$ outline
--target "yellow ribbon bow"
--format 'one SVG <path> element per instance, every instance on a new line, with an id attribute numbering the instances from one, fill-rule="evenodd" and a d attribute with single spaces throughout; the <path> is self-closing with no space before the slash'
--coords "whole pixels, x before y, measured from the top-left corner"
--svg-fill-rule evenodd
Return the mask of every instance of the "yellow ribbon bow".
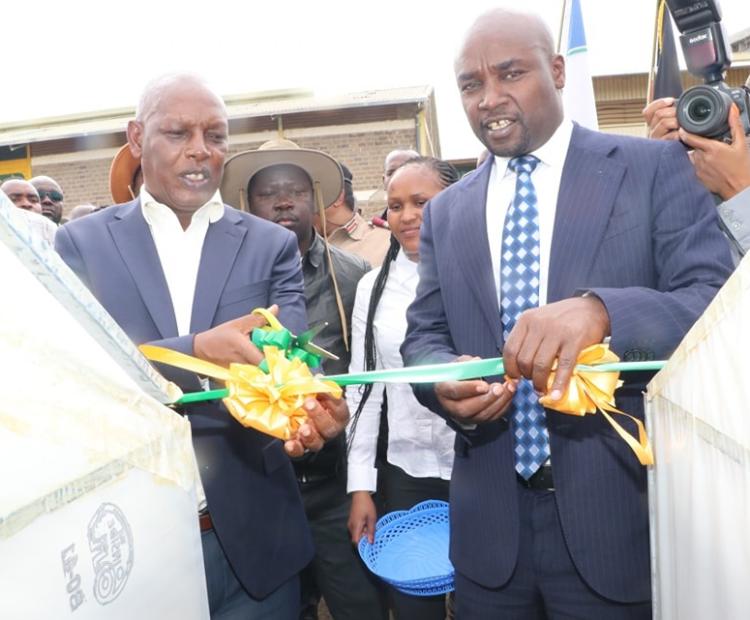
<path id="1" fill-rule="evenodd" d="M 604 416 L 615 431 L 631 448 L 642 465 L 652 465 L 654 461 L 653 452 L 642 421 L 614 407 L 614 391 L 622 385 L 618 372 L 594 372 L 576 369 L 561 400 L 553 401 L 547 394 L 538 400 L 543 406 L 563 413 L 580 416 L 599 412 Z M 619 362 L 619 357 L 605 344 L 597 344 L 586 348 L 579 354 L 577 365 L 592 365 Z M 624 415 L 631 419 L 636 425 L 638 432 L 638 441 L 618 424 L 608 412 Z M 555 374 L 553 370 L 548 379 L 548 393 L 552 386 Z"/>
<path id="2" fill-rule="evenodd" d="M 262 348 L 269 370 L 267 374 L 254 365 L 234 363 L 227 368 L 172 350 L 151 345 L 140 345 L 140 350 L 150 360 L 174 366 L 225 382 L 230 394 L 222 400 L 232 416 L 242 425 L 283 440 L 292 438 L 308 416 L 302 405 L 307 397 L 317 394 L 326 393 L 340 399 L 343 390 L 335 383 L 314 377 L 305 363 L 298 359 L 288 360 L 278 348 L 269 346 Z"/>

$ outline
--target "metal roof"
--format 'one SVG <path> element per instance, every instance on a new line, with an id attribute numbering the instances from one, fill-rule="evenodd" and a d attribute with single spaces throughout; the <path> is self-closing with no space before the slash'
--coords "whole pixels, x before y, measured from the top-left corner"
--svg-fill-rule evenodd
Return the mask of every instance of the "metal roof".
<path id="1" fill-rule="evenodd" d="M 750 37 L 750 27 L 749 27 L 733 34 L 729 36 L 730 44 L 734 44 Z"/>
<path id="2" fill-rule="evenodd" d="M 225 96 L 229 120 L 258 117 L 329 111 L 362 107 L 389 106 L 423 102 L 432 95 L 433 89 L 429 85 L 375 90 L 319 97 L 308 91 L 292 90 Z M 26 144 L 123 132 L 129 120 L 134 117 L 135 107 L 129 107 L 102 111 L 0 124 L 0 145 Z"/>

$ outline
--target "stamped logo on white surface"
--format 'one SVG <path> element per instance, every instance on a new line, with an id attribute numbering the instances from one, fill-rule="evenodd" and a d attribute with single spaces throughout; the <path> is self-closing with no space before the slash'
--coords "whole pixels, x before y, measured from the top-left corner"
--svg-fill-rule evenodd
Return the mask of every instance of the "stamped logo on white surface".
<path id="1" fill-rule="evenodd" d="M 105 605 L 115 600 L 123 590 L 133 567 L 134 555 L 132 530 L 123 512 L 113 503 L 102 503 L 88 524 L 88 540 L 94 572 L 94 583 L 93 590 L 94 596 L 100 604 Z"/>
<path id="2" fill-rule="evenodd" d="M 89 521 L 86 531 L 93 573 L 93 596 L 100 605 L 106 605 L 116 600 L 123 591 L 133 567 L 134 553 L 132 529 L 122 510 L 114 503 L 102 503 Z M 70 611 L 74 612 L 88 600 L 88 582 L 91 574 L 84 568 L 86 552 L 82 553 L 73 541 L 61 551 L 62 566 Z"/>

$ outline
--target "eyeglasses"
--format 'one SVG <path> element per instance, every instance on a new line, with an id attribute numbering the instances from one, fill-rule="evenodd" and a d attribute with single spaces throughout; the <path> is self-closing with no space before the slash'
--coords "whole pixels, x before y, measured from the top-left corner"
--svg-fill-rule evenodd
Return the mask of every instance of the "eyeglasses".
<path id="1" fill-rule="evenodd" d="M 53 202 L 62 202 L 64 197 L 62 193 L 55 190 L 47 190 L 39 189 L 38 192 L 40 200 L 44 200 L 45 197 L 49 197 Z"/>

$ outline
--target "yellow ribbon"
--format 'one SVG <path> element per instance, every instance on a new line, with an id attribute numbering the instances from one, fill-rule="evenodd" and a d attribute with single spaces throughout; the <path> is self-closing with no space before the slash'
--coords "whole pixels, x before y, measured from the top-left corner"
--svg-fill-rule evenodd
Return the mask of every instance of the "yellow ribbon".
<path id="1" fill-rule="evenodd" d="M 618 372 L 590 372 L 576 369 L 561 400 L 553 401 L 547 394 L 538 400 L 543 406 L 563 413 L 580 416 L 599 412 L 604 416 L 615 431 L 631 448 L 642 465 L 652 465 L 654 461 L 653 452 L 643 424 L 640 420 L 614 407 L 614 391 L 622 385 Z M 579 355 L 577 364 L 586 365 L 619 362 L 619 357 L 605 344 L 597 344 L 584 349 Z M 636 425 L 638 432 L 638 441 L 618 424 L 608 412 L 624 415 L 631 419 Z M 554 370 L 548 379 L 548 395 L 554 381 Z"/>
<path id="2" fill-rule="evenodd" d="M 307 366 L 298 359 L 289 360 L 275 347 L 264 347 L 263 352 L 269 368 L 268 375 L 254 365 L 234 363 L 227 368 L 172 350 L 151 345 L 140 345 L 140 350 L 150 360 L 171 365 L 225 382 L 230 394 L 222 400 L 232 416 L 245 427 L 249 427 L 283 440 L 292 438 L 308 416 L 303 406 L 306 398 L 315 394 L 328 393 L 339 399 L 342 394 L 341 388 L 333 382 L 314 377 Z"/>
<path id="3" fill-rule="evenodd" d="M 150 345 L 140 345 L 140 349 L 148 359 L 174 366 L 225 382 L 230 394 L 223 401 L 232 415 L 243 425 L 285 440 L 293 436 L 307 416 L 302 406 L 306 397 L 321 393 L 328 393 L 339 399 L 342 393 L 341 387 L 332 381 L 313 376 L 306 364 L 296 358 L 289 360 L 276 347 L 268 346 L 263 349 L 269 368 L 268 375 L 254 365 L 232 363 L 228 369 L 175 351 Z M 581 416 L 600 412 L 616 432 L 631 448 L 642 465 L 654 464 L 653 452 L 643 424 L 640 420 L 614 407 L 614 391 L 622 385 L 618 372 L 593 372 L 576 369 L 562 398 L 553 402 L 548 395 L 541 397 L 539 402 L 545 407 L 567 414 Z M 618 362 L 619 358 L 604 343 L 587 347 L 580 354 L 576 364 L 593 366 L 597 364 Z M 637 441 L 609 413 L 615 413 L 626 416 L 634 422 L 638 431 Z M 273 329 L 278 320 L 269 313 L 266 319 Z M 548 390 L 551 390 L 555 374 L 553 369 L 548 381 Z"/>

